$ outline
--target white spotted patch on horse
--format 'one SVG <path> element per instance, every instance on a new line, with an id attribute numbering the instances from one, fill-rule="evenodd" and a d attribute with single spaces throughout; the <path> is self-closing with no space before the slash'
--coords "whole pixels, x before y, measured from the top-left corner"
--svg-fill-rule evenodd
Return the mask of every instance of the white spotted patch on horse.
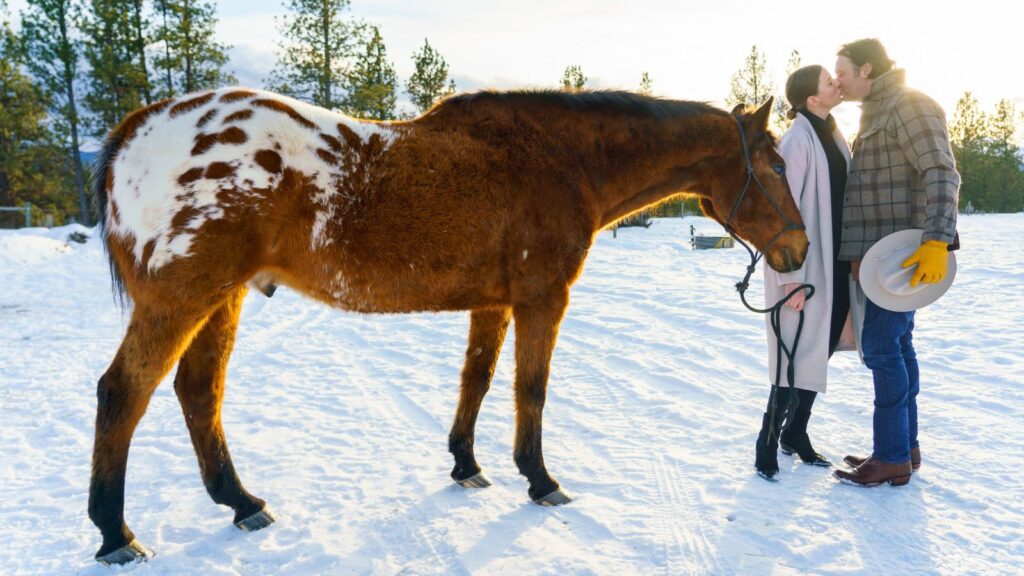
<path id="1" fill-rule="evenodd" d="M 334 221 L 338 201 L 352 201 L 338 196 L 348 175 L 342 162 L 330 162 L 317 152 L 324 147 L 323 133 L 340 138 L 338 126 L 344 125 L 366 143 L 377 134 L 385 152 L 401 135 L 401 130 L 387 123 L 363 121 L 279 95 L 259 90 L 245 90 L 252 96 L 234 97 L 244 93 L 236 87 L 212 91 L 212 98 L 202 99 L 196 94 L 183 96 L 158 113 L 151 114 L 118 152 L 113 162 L 113 184 L 108 211 L 117 205 L 117 218 L 109 218 L 109 235 L 131 240 L 135 259 L 141 266 L 148 243 L 154 244 L 146 268 L 153 273 L 176 258 L 189 256 L 195 234 L 208 222 L 229 217 L 230 208 L 240 200 L 258 208 L 258 198 L 272 193 L 281 180 L 284 170 L 291 170 L 308 179 L 314 189 L 310 201 L 318 208 L 309 243 L 313 249 L 331 244 L 331 227 L 342 224 Z M 274 151 L 280 160 L 276 172 L 257 161 L 257 153 Z M 202 104 L 175 108 L 176 104 L 194 101 Z M 233 120 L 209 121 L 213 117 Z M 361 153 L 342 149 L 342 153 Z"/>

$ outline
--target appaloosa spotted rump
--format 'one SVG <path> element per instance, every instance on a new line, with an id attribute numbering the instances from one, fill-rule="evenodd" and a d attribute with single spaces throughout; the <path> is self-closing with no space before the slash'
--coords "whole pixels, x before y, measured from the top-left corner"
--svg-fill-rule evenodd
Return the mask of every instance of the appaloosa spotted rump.
<path id="1" fill-rule="evenodd" d="M 131 562 L 149 555 L 124 522 L 124 483 L 131 436 L 160 380 L 177 364 L 174 385 L 197 456 L 204 484 L 215 502 L 232 507 L 237 527 L 255 531 L 275 520 L 263 501 L 243 488 L 232 463 L 220 418 L 227 363 L 233 346 L 243 299 L 250 285 L 269 295 L 281 284 L 334 307 L 361 312 L 398 313 L 469 309 L 471 322 L 459 404 L 449 437 L 454 480 L 469 488 L 489 485 L 474 456 L 474 427 L 511 319 L 515 320 L 516 465 L 529 482 L 528 495 L 539 504 L 556 505 L 571 501 L 547 471 L 541 450 L 541 422 L 551 356 L 570 293 L 597 231 L 638 210 L 684 192 L 697 195 L 708 214 L 731 225 L 765 252 L 769 264 L 783 272 L 801 264 L 808 246 L 804 232 L 783 227 L 800 221 L 766 126 L 771 102 L 754 112 L 736 109 L 732 114 L 698 103 L 662 100 L 623 92 L 486 92 L 450 97 L 414 121 L 365 122 L 264 91 L 230 88 L 159 102 L 131 114 L 110 133 L 98 158 L 93 191 L 98 200 L 115 289 L 132 302 L 131 320 L 115 359 L 100 380 L 88 514 L 104 536 L 96 559 L 107 564 Z M 764 187 L 763 193 L 739 195 L 748 176 L 740 132 L 747 134 L 752 165 Z"/>

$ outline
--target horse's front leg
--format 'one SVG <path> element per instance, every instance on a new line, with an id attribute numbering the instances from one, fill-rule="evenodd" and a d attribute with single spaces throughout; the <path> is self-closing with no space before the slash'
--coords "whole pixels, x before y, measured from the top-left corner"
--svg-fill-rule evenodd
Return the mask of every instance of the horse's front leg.
<path id="1" fill-rule="evenodd" d="M 548 473 L 544 463 L 542 448 L 542 414 L 546 396 L 546 389 L 552 354 L 561 320 L 568 303 L 568 288 L 513 308 L 515 324 L 516 367 L 515 388 L 516 412 L 516 431 L 514 451 L 514 458 L 519 470 L 529 481 L 529 495 L 535 503 L 543 505 L 559 505 L 569 503 L 571 499 Z"/>
<path id="2" fill-rule="evenodd" d="M 509 325 L 511 310 L 507 308 L 472 311 L 466 359 L 461 378 L 461 390 L 459 403 L 449 437 L 449 451 L 454 455 L 455 465 L 451 473 L 452 478 L 464 487 L 481 488 L 489 486 L 490 482 L 482 472 L 475 458 L 474 451 L 475 426 L 483 399 L 489 389 L 499 354 Z"/>

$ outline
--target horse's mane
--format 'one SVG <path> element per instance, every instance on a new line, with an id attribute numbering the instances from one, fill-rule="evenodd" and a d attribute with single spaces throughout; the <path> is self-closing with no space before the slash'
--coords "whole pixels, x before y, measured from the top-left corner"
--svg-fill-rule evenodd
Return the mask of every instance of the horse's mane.
<path id="1" fill-rule="evenodd" d="M 520 89 L 507 91 L 484 90 L 456 95 L 441 101 L 428 114 L 435 114 L 479 104 L 498 103 L 509 105 L 547 105 L 575 111 L 605 111 L 657 119 L 671 119 L 707 115 L 729 116 L 727 112 L 705 102 L 664 99 L 621 90 L 587 90 L 578 92 L 544 89 Z"/>

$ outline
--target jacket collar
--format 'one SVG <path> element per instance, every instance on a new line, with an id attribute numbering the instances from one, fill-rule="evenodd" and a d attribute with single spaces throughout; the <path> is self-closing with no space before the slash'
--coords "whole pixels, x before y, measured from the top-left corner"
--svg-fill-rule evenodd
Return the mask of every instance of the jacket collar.
<path id="1" fill-rule="evenodd" d="M 881 101 L 891 96 L 905 87 L 905 69 L 893 69 L 874 80 L 871 87 L 871 91 L 865 99 L 865 101 Z"/>

